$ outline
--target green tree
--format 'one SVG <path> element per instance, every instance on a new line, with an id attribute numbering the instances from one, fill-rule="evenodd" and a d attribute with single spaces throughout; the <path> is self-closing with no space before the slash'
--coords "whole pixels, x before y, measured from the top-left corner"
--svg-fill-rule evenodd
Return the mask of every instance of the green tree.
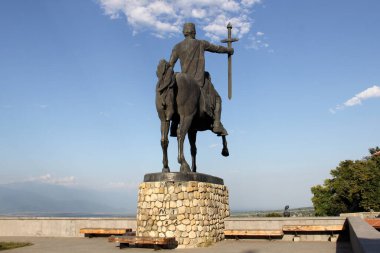
<path id="1" fill-rule="evenodd" d="M 331 171 L 332 179 L 326 179 L 323 185 L 318 185 L 311 188 L 313 195 L 312 201 L 315 209 L 315 214 L 318 216 L 334 216 L 346 212 L 354 212 L 369 211 L 372 209 L 378 211 L 380 210 L 380 155 L 373 155 L 380 150 L 379 147 L 368 149 L 371 155 L 357 161 L 348 160 L 340 162 L 339 166 L 332 170 Z"/>
<path id="2" fill-rule="evenodd" d="M 282 214 L 274 212 L 270 212 L 272 213 L 268 213 L 264 216 L 267 217 L 282 217 Z"/>

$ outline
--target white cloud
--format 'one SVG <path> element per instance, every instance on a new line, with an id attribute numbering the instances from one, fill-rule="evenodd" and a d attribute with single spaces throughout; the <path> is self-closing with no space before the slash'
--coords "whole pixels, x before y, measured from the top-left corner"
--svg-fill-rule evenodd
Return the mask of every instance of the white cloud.
<path id="1" fill-rule="evenodd" d="M 181 32 L 183 23 L 190 21 L 194 22 L 198 25 L 198 29 L 204 30 L 206 36 L 215 41 L 220 39 L 226 37 L 226 26 L 229 21 L 233 24 L 233 35 L 240 38 L 249 33 L 253 21 L 250 15 L 254 6 L 261 3 L 261 0 L 191 0 L 193 1 L 184 0 L 99 0 L 104 12 L 112 18 L 118 18 L 125 16 L 128 23 L 133 29 L 133 34 L 143 31 L 149 31 L 155 36 L 161 38 L 171 37 Z"/>
<path id="2" fill-rule="evenodd" d="M 380 97 L 380 87 L 375 85 L 374 86 L 367 89 L 357 94 L 353 97 L 347 100 L 347 101 L 340 105 L 337 105 L 334 109 L 330 109 L 330 112 L 334 114 L 336 111 L 341 110 L 347 107 L 350 107 L 362 104 L 363 101 L 368 99 L 373 98 Z"/>
<path id="3" fill-rule="evenodd" d="M 380 87 L 375 85 L 375 86 L 372 87 L 365 90 L 364 91 L 357 94 L 352 98 L 348 100 L 343 104 L 346 106 L 352 106 L 357 105 L 362 103 L 362 101 L 371 98 L 380 97 Z"/>
<path id="4" fill-rule="evenodd" d="M 259 0 L 243 0 L 241 1 L 244 6 L 251 6 L 255 4 L 261 3 L 263 1 Z"/>
<path id="5" fill-rule="evenodd" d="M 124 10 L 125 1 L 123 0 L 102 0 L 100 1 L 104 8 L 105 14 L 112 16 L 110 17 L 113 18 L 117 18 L 119 17 L 119 13 L 123 8 Z"/>
<path id="6" fill-rule="evenodd" d="M 108 118 L 110 117 L 110 114 L 106 112 L 101 111 L 101 112 L 98 113 L 98 115 L 103 117 Z"/>
<path id="7" fill-rule="evenodd" d="M 221 144 L 212 143 L 214 144 L 210 144 L 209 147 L 211 149 L 217 148 L 221 148 L 222 147 Z"/>
<path id="8" fill-rule="evenodd" d="M 270 46 L 268 42 L 267 43 L 267 38 L 265 37 L 263 32 L 258 32 L 253 36 L 248 37 L 249 43 L 246 47 L 250 49 L 256 49 L 254 50 L 264 49 L 268 49 L 268 52 L 272 53 L 274 52 L 273 49 L 269 49 Z"/>
<path id="9" fill-rule="evenodd" d="M 207 12 L 203 9 L 193 9 L 191 13 L 192 15 L 192 17 L 201 19 L 206 17 Z"/>
<path id="10" fill-rule="evenodd" d="M 26 181 L 38 182 L 47 183 L 49 184 L 60 185 L 68 186 L 71 185 L 76 185 L 77 183 L 77 181 L 75 177 L 73 176 L 64 177 L 60 178 L 56 178 L 52 176 L 52 175 L 48 173 L 49 174 L 42 175 L 38 177 L 33 177 Z"/>

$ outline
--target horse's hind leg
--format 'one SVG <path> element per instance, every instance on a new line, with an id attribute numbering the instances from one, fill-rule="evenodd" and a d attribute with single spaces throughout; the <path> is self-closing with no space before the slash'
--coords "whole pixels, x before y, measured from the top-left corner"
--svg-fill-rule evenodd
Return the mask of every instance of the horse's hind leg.
<path id="1" fill-rule="evenodd" d="M 163 153 L 163 167 L 162 172 L 170 172 L 170 170 L 168 164 L 168 158 L 167 151 L 169 143 L 168 136 L 170 121 L 161 120 L 161 145 Z"/>
<path id="2" fill-rule="evenodd" d="M 190 145 L 192 160 L 192 166 L 191 168 L 192 172 L 196 172 L 196 153 L 197 155 L 196 139 L 197 131 L 195 130 L 191 130 L 188 132 L 188 136 Z"/>
<path id="3" fill-rule="evenodd" d="M 230 156 L 229 155 L 229 151 L 227 145 L 226 136 L 223 135 L 222 137 L 223 143 L 223 148 L 221 154 L 226 157 Z"/>
<path id="4" fill-rule="evenodd" d="M 180 168 L 180 172 L 186 173 L 191 172 L 190 168 L 186 160 L 184 155 L 183 148 L 184 140 L 192 122 L 193 117 L 188 116 L 183 118 L 181 116 L 180 125 L 177 131 L 178 151 L 178 161 L 181 165 Z"/>

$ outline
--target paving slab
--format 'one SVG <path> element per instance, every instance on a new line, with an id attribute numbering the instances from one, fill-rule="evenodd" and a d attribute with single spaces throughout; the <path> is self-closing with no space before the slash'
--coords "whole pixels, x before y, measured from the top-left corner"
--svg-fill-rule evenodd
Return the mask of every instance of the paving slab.
<path id="1" fill-rule="evenodd" d="M 215 252 L 222 253 L 352 253 L 351 247 L 349 242 L 340 242 L 336 243 L 328 242 L 291 242 L 279 241 L 257 240 L 225 240 L 221 242 L 205 248 L 180 249 L 166 250 L 160 250 L 160 252 L 185 253 L 211 253 Z M 49 252 L 60 253 L 109 253 L 113 252 L 124 253 L 141 253 L 155 251 L 151 248 L 134 248 L 136 247 L 125 248 L 120 250 L 117 243 L 109 243 L 105 237 L 99 238 L 67 238 L 29 237 L 0 237 L 0 241 L 30 242 L 35 245 L 8 251 L 11 253 L 45 253 Z"/>

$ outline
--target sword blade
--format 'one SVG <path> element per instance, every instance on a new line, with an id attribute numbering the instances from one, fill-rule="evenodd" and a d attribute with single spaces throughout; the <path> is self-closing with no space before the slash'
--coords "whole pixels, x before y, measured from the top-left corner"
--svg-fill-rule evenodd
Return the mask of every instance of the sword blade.
<path id="1" fill-rule="evenodd" d="M 228 55 L 228 97 L 230 101 L 232 97 L 232 59 L 231 55 Z"/>
<path id="2" fill-rule="evenodd" d="M 231 101 L 232 95 L 232 55 L 229 54 L 228 57 L 228 97 Z M 220 41 L 223 43 L 227 43 L 227 47 L 230 48 L 232 48 L 232 43 L 238 41 L 238 39 L 236 38 L 232 38 L 232 32 L 231 34 L 232 27 L 231 23 L 228 23 L 227 28 L 228 32 L 228 36 L 227 39 L 224 39 Z"/>
<path id="3" fill-rule="evenodd" d="M 230 54 L 228 54 L 228 97 L 230 101 L 232 97 L 232 58 Z M 232 46 L 232 40 L 231 42 L 232 36 L 232 26 L 230 22 L 227 26 L 228 34 L 228 48 L 231 48 Z"/>

